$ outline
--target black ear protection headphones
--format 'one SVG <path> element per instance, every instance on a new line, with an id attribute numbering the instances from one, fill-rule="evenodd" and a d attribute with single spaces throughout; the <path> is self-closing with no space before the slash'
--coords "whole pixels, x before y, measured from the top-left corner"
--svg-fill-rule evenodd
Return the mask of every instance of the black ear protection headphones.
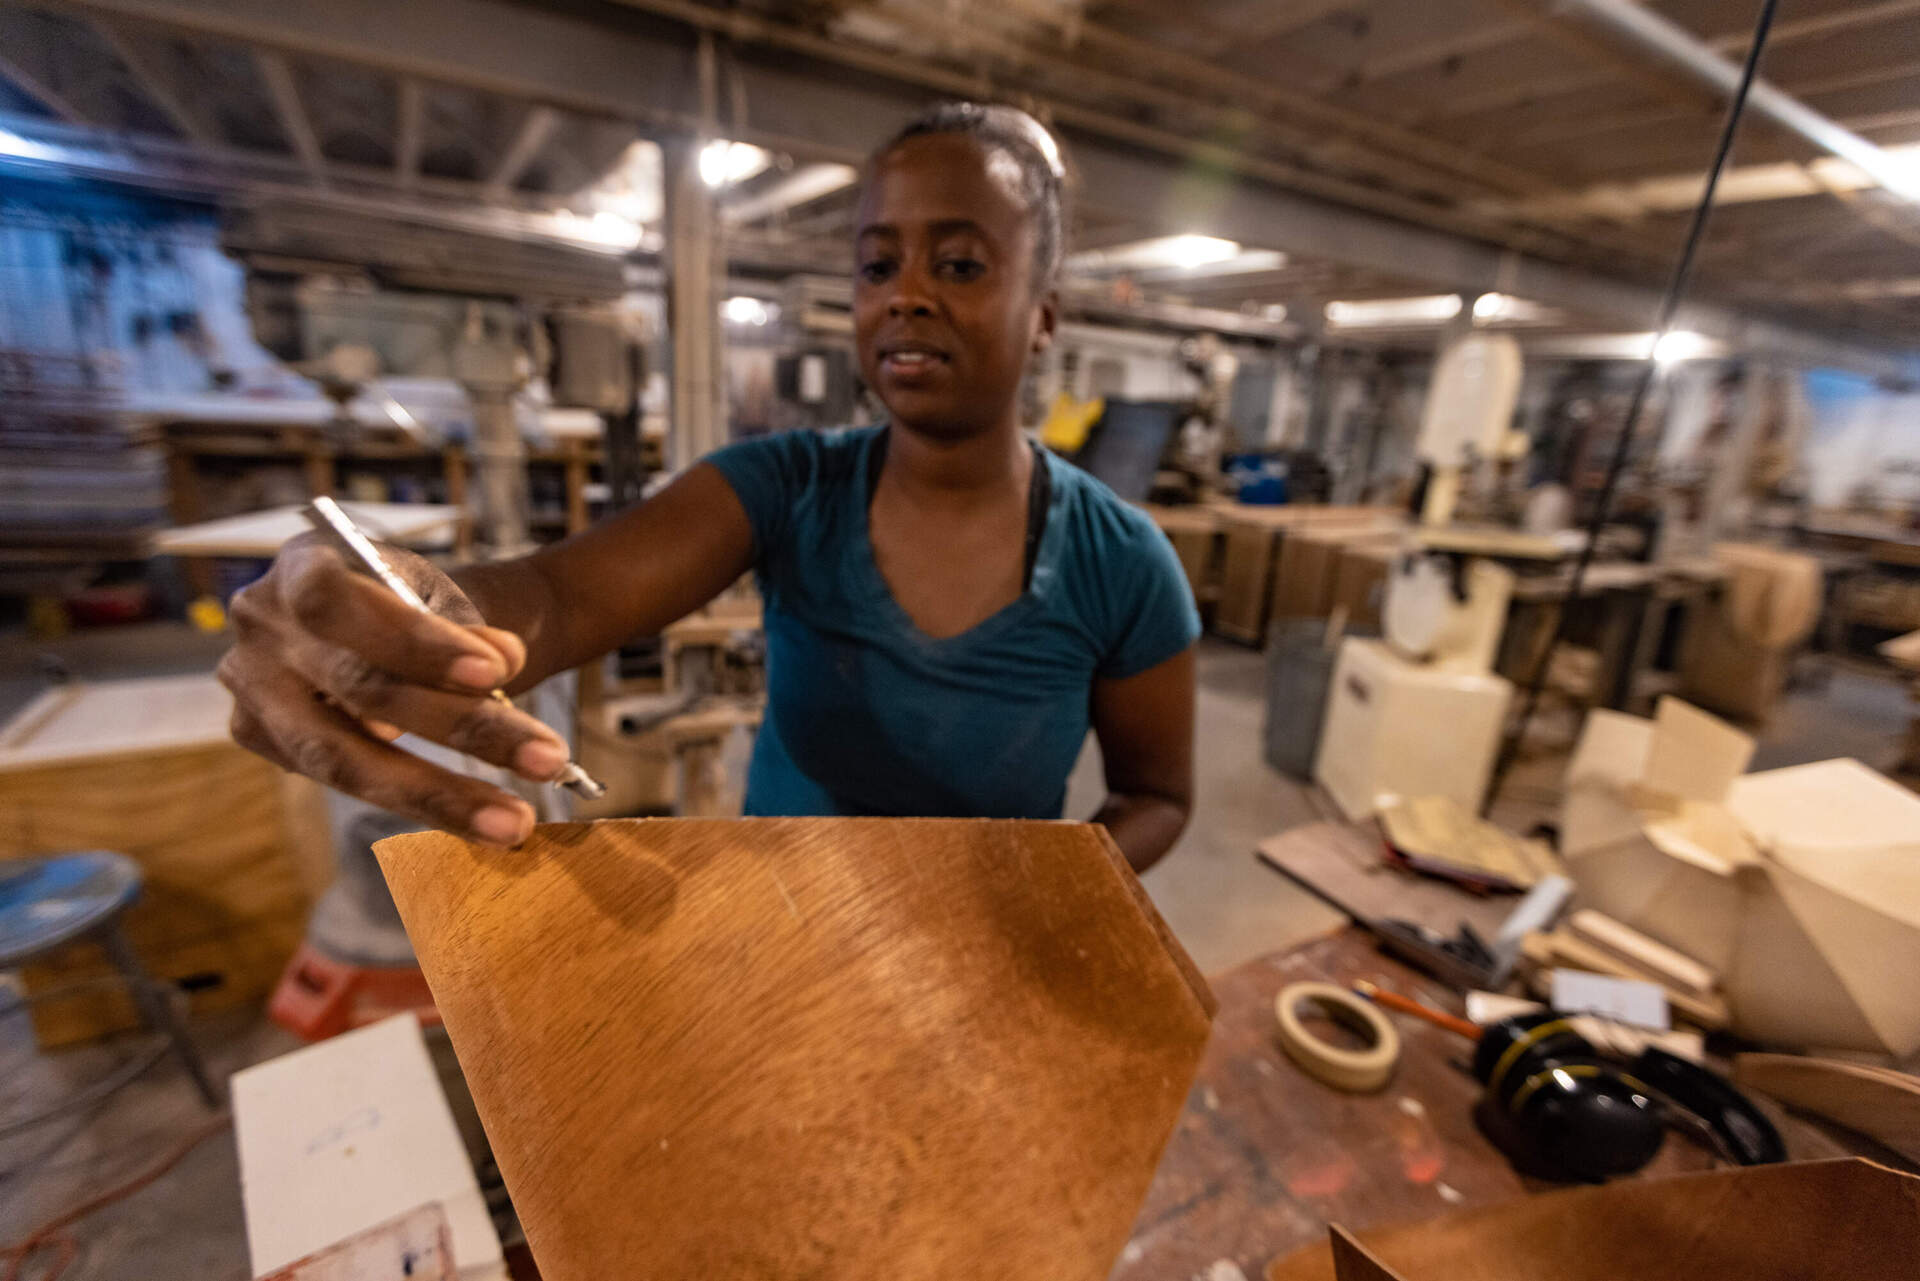
<path id="1" fill-rule="evenodd" d="M 1744 1095 L 1714 1072 L 1659 1049 L 1646 1049 L 1627 1064 L 1604 1054 L 1559 1014 L 1539 1011 L 1487 1026 L 1477 1042 L 1472 1064 L 1474 1075 L 1488 1087 L 1475 1116 L 1482 1129 L 1522 1173 L 1559 1180 L 1598 1181 L 1640 1170 L 1657 1154 L 1669 1125 L 1689 1130 L 1736 1164 L 1751 1165 L 1785 1161 L 1786 1151 L 1775 1126 Z"/>

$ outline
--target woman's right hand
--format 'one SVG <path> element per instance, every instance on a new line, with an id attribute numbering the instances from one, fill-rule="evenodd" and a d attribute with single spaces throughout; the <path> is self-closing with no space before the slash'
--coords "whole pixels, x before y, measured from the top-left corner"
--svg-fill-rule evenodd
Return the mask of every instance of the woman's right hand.
<path id="1" fill-rule="evenodd" d="M 569 759 L 564 742 L 545 724 L 488 696 L 511 679 L 525 663 L 526 649 L 517 635 L 485 625 L 473 603 L 447 575 L 411 552 L 383 546 L 383 554 L 434 612 L 418 613 L 370 577 L 354 573 L 334 547 L 314 533 L 288 542 L 265 576 L 236 595 L 229 610 L 237 638 L 219 666 L 218 676 L 235 698 L 231 729 L 235 742 L 280 766 L 381 807 L 493 845 L 516 845 L 530 833 L 535 814 L 524 800 L 490 784 L 440 768 L 390 743 L 408 731 L 539 782 L 551 779 Z"/>

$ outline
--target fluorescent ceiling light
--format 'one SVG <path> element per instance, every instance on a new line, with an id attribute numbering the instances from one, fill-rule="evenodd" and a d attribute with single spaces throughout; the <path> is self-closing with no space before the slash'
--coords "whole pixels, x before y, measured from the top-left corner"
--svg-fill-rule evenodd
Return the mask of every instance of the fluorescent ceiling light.
<path id="1" fill-rule="evenodd" d="M 746 180 L 768 167 L 772 157 L 764 149 L 748 144 L 719 139 L 707 143 L 701 150 L 698 157 L 699 174 L 707 187 L 718 188 Z"/>
<path id="2" fill-rule="evenodd" d="M 61 149 L 36 142 L 5 129 L 0 129 L 0 157 L 45 161 L 59 161 L 64 157 Z"/>
<path id="3" fill-rule="evenodd" d="M 1459 294 L 1353 301 L 1332 301 L 1325 304 L 1324 314 L 1328 323 L 1337 327 L 1358 328 L 1420 327 L 1440 324 L 1457 316 L 1464 305 Z"/>
<path id="4" fill-rule="evenodd" d="M 1654 360 L 1661 365 L 1669 365 L 1682 361 L 1704 357 L 1714 353 L 1717 345 L 1703 335 L 1696 332 L 1681 330 L 1672 330 L 1660 335 L 1653 340 L 1651 353 Z"/>
<path id="5" fill-rule="evenodd" d="M 1234 255 L 1220 260 L 1188 266 L 1174 266 L 1137 270 L 1127 273 L 1135 282 L 1146 283 L 1187 281 L 1279 270 L 1287 261 L 1286 255 L 1277 251 L 1263 250 L 1244 250 Z"/>
<path id="6" fill-rule="evenodd" d="M 767 325 L 774 317 L 775 307 L 757 298 L 737 294 L 726 299 L 722 306 L 722 315 L 727 322 L 734 325 L 759 327 Z"/>
<path id="7" fill-rule="evenodd" d="M 1499 293 L 1488 293 L 1477 296 L 1474 303 L 1473 316 L 1477 322 L 1542 323 L 1555 318 L 1550 309 L 1530 300 Z"/>
<path id="8" fill-rule="evenodd" d="M 1167 238 L 1166 253 L 1171 265 L 1183 269 L 1191 269 L 1232 259 L 1241 252 L 1237 242 L 1209 236 L 1188 234 Z"/>
<path id="9" fill-rule="evenodd" d="M 643 237 L 643 228 L 639 222 L 608 209 L 602 209 L 585 216 L 568 209 L 560 209 L 552 217 L 561 234 L 584 243 L 629 251 L 638 247 Z"/>
<path id="10" fill-rule="evenodd" d="M 1068 273 L 1075 275 L 1106 275 L 1170 269 L 1188 272 L 1226 262 L 1241 256 L 1241 246 L 1233 241 L 1204 235 L 1189 234 L 1153 238 L 1075 254 L 1067 260 Z"/>
<path id="11" fill-rule="evenodd" d="M 1882 149 L 1884 160 L 1879 172 L 1873 175 L 1890 191 L 1912 201 L 1920 201 L 1920 144 Z"/>

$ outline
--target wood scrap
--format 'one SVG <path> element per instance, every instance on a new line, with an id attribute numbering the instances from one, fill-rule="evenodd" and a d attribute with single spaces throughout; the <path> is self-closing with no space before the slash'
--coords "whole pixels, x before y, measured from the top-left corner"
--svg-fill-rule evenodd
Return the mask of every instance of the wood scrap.
<path id="1" fill-rule="evenodd" d="M 1717 978 L 1711 970 L 1697 961 L 1597 911 L 1583 908 L 1571 914 L 1564 927 L 1571 934 L 1634 968 L 1656 976 L 1665 987 L 1703 997 L 1711 995 L 1717 985 Z"/>
<path id="2" fill-rule="evenodd" d="M 1735 1056 L 1732 1076 L 1737 1084 L 1770 1096 L 1791 1107 L 1814 1114 L 1872 1138 L 1909 1159 L 1920 1163 L 1920 1077 L 1841 1060 L 1772 1053 L 1746 1053 Z"/>
<path id="3" fill-rule="evenodd" d="M 1637 969 L 1577 938 L 1559 932 L 1529 934 L 1522 942 L 1522 956 L 1531 971 L 1528 976 L 1528 986 L 1544 997 L 1550 987 L 1550 971 L 1557 967 L 1659 983 L 1658 976 Z M 1674 1014 L 1708 1031 L 1720 1030 L 1728 1027 L 1730 1015 L 1725 1002 L 1717 996 L 1704 997 L 1667 988 L 1668 1000 Z"/>
<path id="4" fill-rule="evenodd" d="M 1545 876 L 1559 873 L 1559 863 L 1545 842 L 1520 838 L 1476 816 L 1452 797 L 1436 795 L 1402 799 L 1379 815 L 1389 844 L 1413 869 L 1483 888 L 1517 891 L 1532 888 Z"/>

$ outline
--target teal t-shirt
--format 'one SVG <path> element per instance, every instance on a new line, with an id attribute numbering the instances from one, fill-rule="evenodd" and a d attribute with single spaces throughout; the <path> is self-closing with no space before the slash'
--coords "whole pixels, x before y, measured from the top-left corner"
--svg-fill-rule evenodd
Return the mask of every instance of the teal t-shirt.
<path id="1" fill-rule="evenodd" d="M 736 492 L 754 529 L 756 571 L 765 606 L 768 702 L 750 766 L 745 812 L 755 815 L 852 815 L 1059 818 L 1067 780 L 1088 731 L 1092 681 L 1134 675 L 1182 652 L 1200 632 L 1197 611 L 1172 547 L 1150 519 L 1086 473 L 1042 450 L 1051 484 L 1044 526 L 1027 590 L 1011 604 L 962 634 L 937 640 L 922 633 L 895 601 L 874 560 L 868 529 L 870 453 L 884 428 L 789 432 L 731 445 L 708 458 Z"/>

